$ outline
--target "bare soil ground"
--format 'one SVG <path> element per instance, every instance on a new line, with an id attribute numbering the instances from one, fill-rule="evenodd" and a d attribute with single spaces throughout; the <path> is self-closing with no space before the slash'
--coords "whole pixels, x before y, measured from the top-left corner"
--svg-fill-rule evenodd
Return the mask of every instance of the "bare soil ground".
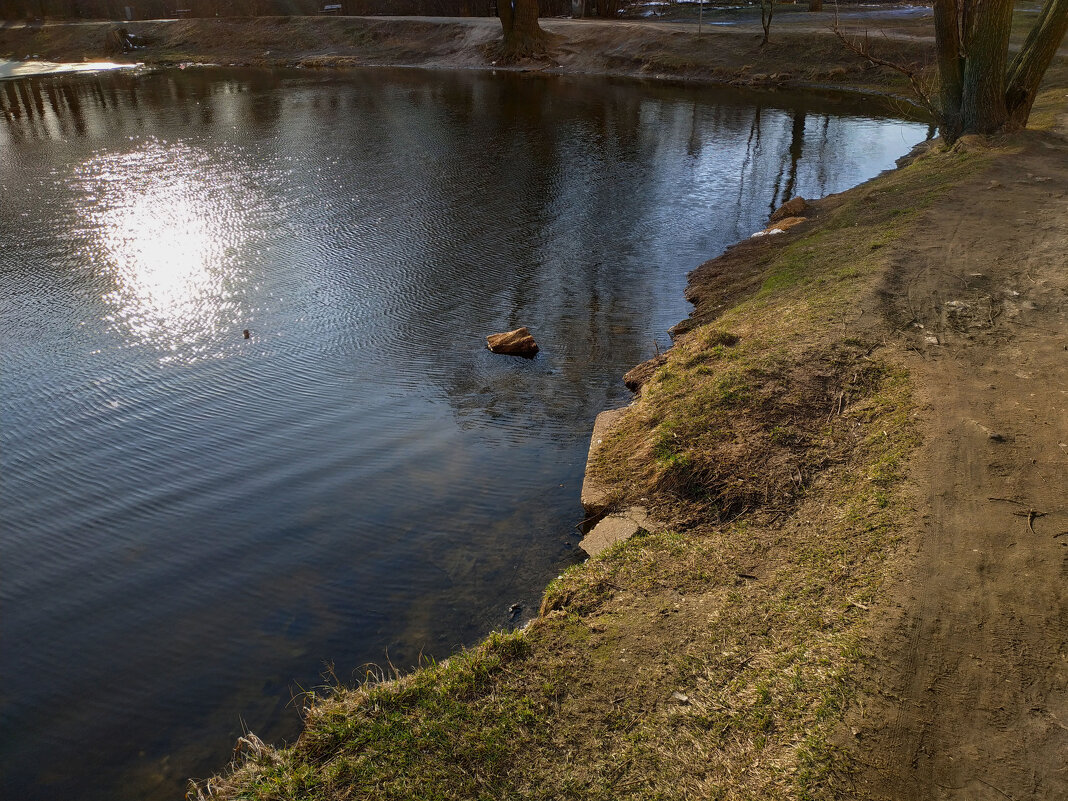
<path id="1" fill-rule="evenodd" d="M 903 331 L 904 356 L 921 398 L 924 444 L 913 457 L 910 477 L 916 505 L 913 552 L 893 593 L 893 614 L 876 628 L 872 690 L 850 715 L 857 736 L 853 749 L 865 766 L 857 783 L 860 795 L 875 799 L 1068 799 L 1068 380 L 1068 150 L 1063 139 L 1035 135 L 1009 147 L 984 170 L 925 212 L 916 237 L 896 244 L 893 269 L 886 278 L 884 314 Z"/>

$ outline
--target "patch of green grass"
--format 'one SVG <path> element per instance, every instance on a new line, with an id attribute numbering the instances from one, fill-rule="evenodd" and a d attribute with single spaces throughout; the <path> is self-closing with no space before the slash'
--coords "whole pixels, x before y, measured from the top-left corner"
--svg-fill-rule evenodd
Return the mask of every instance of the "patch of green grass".
<path id="1" fill-rule="evenodd" d="M 500 677 L 530 657 L 531 648 L 523 632 L 493 634 L 478 648 L 463 652 L 445 662 L 432 664 L 400 680 L 367 684 L 360 688 L 313 700 L 303 735 L 295 746 L 283 750 L 261 749 L 230 781 L 240 779 L 240 789 L 231 797 L 255 799 L 299 799 L 335 798 L 349 787 L 376 787 L 376 797 L 393 799 L 488 798 L 487 781 L 501 782 L 512 767 L 517 744 L 532 735 L 533 728 L 542 720 L 548 695 L 544 691 L 499 693 Z M 547 681 L 541 685 L 543 690 L 553 685 Z"/>

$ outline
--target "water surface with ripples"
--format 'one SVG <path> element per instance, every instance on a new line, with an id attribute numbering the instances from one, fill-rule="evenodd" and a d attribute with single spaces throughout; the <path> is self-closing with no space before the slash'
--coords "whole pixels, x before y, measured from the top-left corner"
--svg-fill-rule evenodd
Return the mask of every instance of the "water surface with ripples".
<path id="1" fill-rule="evenodd" d="M 687 271 L 763 225 L 770 210 L 794 193 L 812 197 L 843 190 L 877 173 L 927 134 L 926 127 L 788 99 L 602 80 L 387 70 L 321 74 L 199 69 L 0 81 L 0 488 L 0 735 L 0 771 L 5 799 L 179 799 L 185 779 L 221 769 L 244 725 L 270 741 L 294 736 L 300 725 L 292 695 L 317 684 L 327 663 L 346 681 L 367 662 L 412 666 L 421 654 L 440 658 L 496 627 L 514 626 L 510 604 L 535 609 L 544 584 L 576 559 L 578 499 L 590 426 L 597 411 L 629 400 L 620 374 L 668 343 L 665 330 L 689 312 L 682 295 Z M 543 348 L 532 362 L 492 355 L 483 347 L 486 333 L 529 325 Z"/>

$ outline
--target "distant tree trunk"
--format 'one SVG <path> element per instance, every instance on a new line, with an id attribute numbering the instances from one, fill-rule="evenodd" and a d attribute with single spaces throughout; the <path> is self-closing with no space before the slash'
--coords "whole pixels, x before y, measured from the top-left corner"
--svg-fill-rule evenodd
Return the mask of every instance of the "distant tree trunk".
<path id="1" fill-rule="evenodd" d="M 809 0 L 808 9 L 809 12 L 819 12 L 823 10 L 823 0 Z"/>
<path id="2" fill-rule="evenodd" d="M 539 13 L 538 0 L 498 0 L 498 11 L 504 33 L 503 54 L 506 59 L 516 59 L 544 54 L 546 47 L 546 35 L 540 27 L 538 20 Z"/>
<path id="3" fill-rule="evenodd" d="M 770 30 L 774 9 L 774 0 L 760 0 L 761 20 L 763 31 L 762 47 L 769 43 L 770 34 Z"/>
<path id="4" fill-rule="evenodd" d="M 619 0 L 594 0 L 595 13 L 598 17 L 605 18 L 613 18 L 617 16 L 620 4 Z"/>
<path id="5" fill-rule="evenodd" d="M 939 102 L 943 135 L 950 143 L 965 134 L 989 134 L 1003 129 L 1025 126 L 1041 81 L 1068 29 L 1068 0 L 1046 0 L 1036 21 L 1019 53 L 1009 62 L 1008 51 L 1013 5 L 1012 0 L 933 0 L 937 55 L 940 79 Z"/>

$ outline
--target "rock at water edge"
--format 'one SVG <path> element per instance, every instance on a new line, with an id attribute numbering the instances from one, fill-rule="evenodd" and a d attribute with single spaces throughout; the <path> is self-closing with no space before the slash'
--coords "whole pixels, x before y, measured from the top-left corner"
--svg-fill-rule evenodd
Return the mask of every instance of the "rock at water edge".
<path id="1" fill-rule="evenodd" d="M 608 515 L 595 526 L 580 543 L 579 547 L 591 556 L 595 556 L 615 544 L 629 539 L 639 532 L 653 530 L 654 526 L 643 507 L 631 507 L 624 512 Z"/>
<path id="2" fill-rule="evenodd" d="M 638 393 L 645 384 L 650 380 L 657 369 L 667 362 L 667 353 L 662 353 L 636 366 L 627 372 L 623 377 L 624 383 L 631 392 Z"/>
<path id="3" fill-rule="evenodd" d="M 587 514 L 594 517 L 604 512 L 611 494 L 611 489 L 607 486 L 590 477 L 588 466 L 600 446 L 612 427 L 620 420 L 626 411 L 627 407 L 611 410 L 600 413 L 595 420 L 587 460 L 587 469 L 583 482 L 580 499 L 583 507 Z"/>
<path id="4" fill-rule="evenodd" d="M 770 221 L 775 222 L 786 218 L 803 216 L 808 208 L 808 202 L 803 198 L 798 196 L 791 199 L 778 208 L 770 217 Z"/>
<path id="5" fill-rule="evenodd" d="M 807 221 L 806 217 L 787 217 L 771 223 L 765 230 L 764 233 L 769 234 L 773 232 L 784 232 L 795 226 Z"/>

